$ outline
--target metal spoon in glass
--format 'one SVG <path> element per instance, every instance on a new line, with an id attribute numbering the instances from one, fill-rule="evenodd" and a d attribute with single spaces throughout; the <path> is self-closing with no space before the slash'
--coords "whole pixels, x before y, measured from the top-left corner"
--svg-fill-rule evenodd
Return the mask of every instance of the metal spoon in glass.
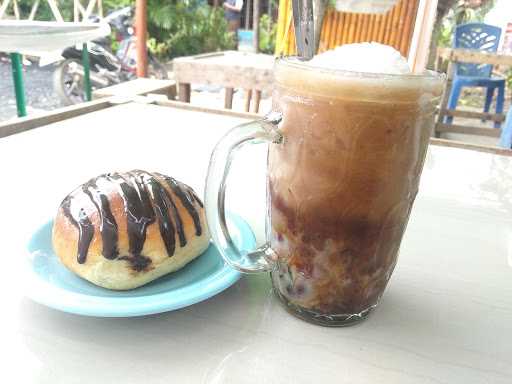
<path id="1" fill-rule="evenodd" d="M 298 57 L 303 60 L 308 60 L 312 59 L 315 53 L 314 23 L 313 12 L 313 0 L 292 0 L 292 7 L 296 41 Z"/>

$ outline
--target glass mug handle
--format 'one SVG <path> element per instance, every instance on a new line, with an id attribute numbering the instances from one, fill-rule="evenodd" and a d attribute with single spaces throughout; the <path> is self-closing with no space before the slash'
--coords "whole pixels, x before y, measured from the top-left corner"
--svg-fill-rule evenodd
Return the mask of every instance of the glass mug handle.
<path id="1" fill-rule="evenodd" d="M 225 198 L 226 180 L 229 173 L 234 153 L 247 144 L 274 143 L 281 143 L 283 138 L 276 128 L 282 118 L 280 113 L 272 112 L 261 120 L 251 122 L 237 126 L 227 133 L 217 144 L 211 157 L 206 181 L 205 196 L 205 205 L 206 217 L 212 238 L 224 260 L 234 268 L 242 272 L 251 273 L 268 271 L 272 270 L 275 256 L 267 239 L 265 244 L 253 251 L 238 250 L 232 239 L 227 226 L 225 208 Z"/>

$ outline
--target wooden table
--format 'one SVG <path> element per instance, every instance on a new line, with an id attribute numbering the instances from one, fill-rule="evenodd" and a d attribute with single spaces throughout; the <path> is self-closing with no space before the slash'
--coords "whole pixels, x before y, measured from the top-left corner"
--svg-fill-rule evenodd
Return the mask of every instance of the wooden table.
<path id="1" fill-rule="evenodd" d="M 1 311 L 0 338 L 5 355 L 0 373 L 1 383 L 71 384 L 134 383 L 328 383 L 375 384 L 476 383 L 511 384 L 512 373 L 512 157 L 460 148 L 441 146 L 445 141 L 434 140 L 428 152 L 420 189 L 404 239 L 396 269 L 380 305 L 368 320 L 357 326 L 341 329 L 314 326 L 290 316 L 273 296 L 268 275 L 247 275 L 226 291 L 206 301 L 178 311 L 138 318 L 88 318 L 62 313 L 34 303 L 24 297 L 19 269 L 24 267 L 25 241 L 35 226 L 52 216 L 66 192 L 91 177 L 110 170 L 149 169 L 171 174 L 202 193 L 210 152 L 217 141 L 231 126 L 248 121 L 252 115 L 207 111 L 170 102 L 146 103 L 140 101 L 107 106 L 102 109 L 0 139 L 0 160 L 3 184 L 0 200 L 3 272 L 0 282 Z M 252 226 L 260 243 L 264 234 L 266 152 L 263 145 L 237 154 L 227 194 L 228 206 L 243 216 Z"/>
<path id="2" fill-rule="evenodd" d="M 223 51 L 225 52 L 212 53 L 178 58 L 173 61 L 173 68 L 178 85 L 178 96 L 180 101 L 190 102 L 191 83 L 220 85 L 226 88 L 225 104 L 224 108 L 232 109 L 233 92 L 235 88 L 244 89 L 246 93 L 245 98 L 245 110 L 249 111 L 252 93 L 254 97 L 252 112 L 258 112 L 261 91 L 271 91 L 273 79 L 272 71 L 274 60 L 273 55 L 268 55 L 234 51 Z"/>
<path id="3" fill-rule="evenodd" d="M 447 108 L 453 80 L 455 67 L 454 64 L 458 62 L 465 63 L 487 64 L 507 66 L 512 67 L 512 55 L 509 55 L 471 50 L 448 48 L 438 48 L 436 64 L 436 71 L 439 67 L 442 60 L 448 60 L 447 82 L 442 99 L 435 129 L 436 136 L 439 137 L 441 133 L 446 132 L 481 135 L 484 136 L 499 137 L 501 133 L 501 129 L 491 129 L 475 126 L 470 126 L 450 124 L 445 124 L 443 119 L 447 116 L 462 117 L 480 119 L 485 119 L 497 122 L 501 122 L 505 121 L 505 115 L 501 114 L 466 111 L 451 110 Z"/>

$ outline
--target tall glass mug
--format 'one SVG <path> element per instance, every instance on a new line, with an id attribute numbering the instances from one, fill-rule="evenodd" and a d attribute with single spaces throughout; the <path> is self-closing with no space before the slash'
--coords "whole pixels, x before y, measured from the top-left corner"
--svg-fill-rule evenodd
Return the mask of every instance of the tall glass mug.
<path id="1" fill-rule="evenodd" d="M 378 304 L 395 266 L 401 241 L 417 191 L 421 172 L 434 122 L 434 111 L 442 92 L 445 76 L 430 72 L 419 75 L 391 75 L 360 73 L 316 68 L 293 59 L 281 59 L 276 62 L 272 113 L 262 120 L 234 128 L 218 144 L 212 155 L 206 186 L 206 213 L 213 240 L 228 263 L 242 272 L 270 271 L 274 292 L 291 313 L 307 321 L 328 326 L 344 326 L 363 320 Z M 246 143 L 268 143 L 268 198 L 267 243 L 253 252 L 242 252 L 234 246 L 227 227 L 224 208 L 225 186 L 233 152 Z"/>

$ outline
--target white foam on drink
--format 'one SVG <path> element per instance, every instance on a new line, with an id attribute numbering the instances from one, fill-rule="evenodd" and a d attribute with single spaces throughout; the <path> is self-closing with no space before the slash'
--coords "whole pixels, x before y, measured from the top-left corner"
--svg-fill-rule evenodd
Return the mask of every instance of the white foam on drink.
<path id="1" fill-rule="evenodd" d="M 444 77 L 429 71 L 415 74 L 411 71 L 405 58 L 392 47 L 376 43 L 361 43 L 341 46 L 333 50 L 318 55 L 308 61 L 300 61 L 295 58 L 285 58 L 278 60 L 274 70 L 275 83 L 300 95 L 327 97 L 331 99 L 339 99 L 365 101 L 384 103 L 404 103 L 415 104 L 421 99 L 429 100 L 442 94 L 444 82 Z"/>
<path id="2" fill-rule="evenodd" d="M 369 43 L 359 43 L 343 45 L 315 56 L 308 64 L 317 67 L 329 69 L 370 73 L 393 74 L 410 74 L 411 70 L 405 58 L 396 50 L 392 47 L 374 42 Z"/>

